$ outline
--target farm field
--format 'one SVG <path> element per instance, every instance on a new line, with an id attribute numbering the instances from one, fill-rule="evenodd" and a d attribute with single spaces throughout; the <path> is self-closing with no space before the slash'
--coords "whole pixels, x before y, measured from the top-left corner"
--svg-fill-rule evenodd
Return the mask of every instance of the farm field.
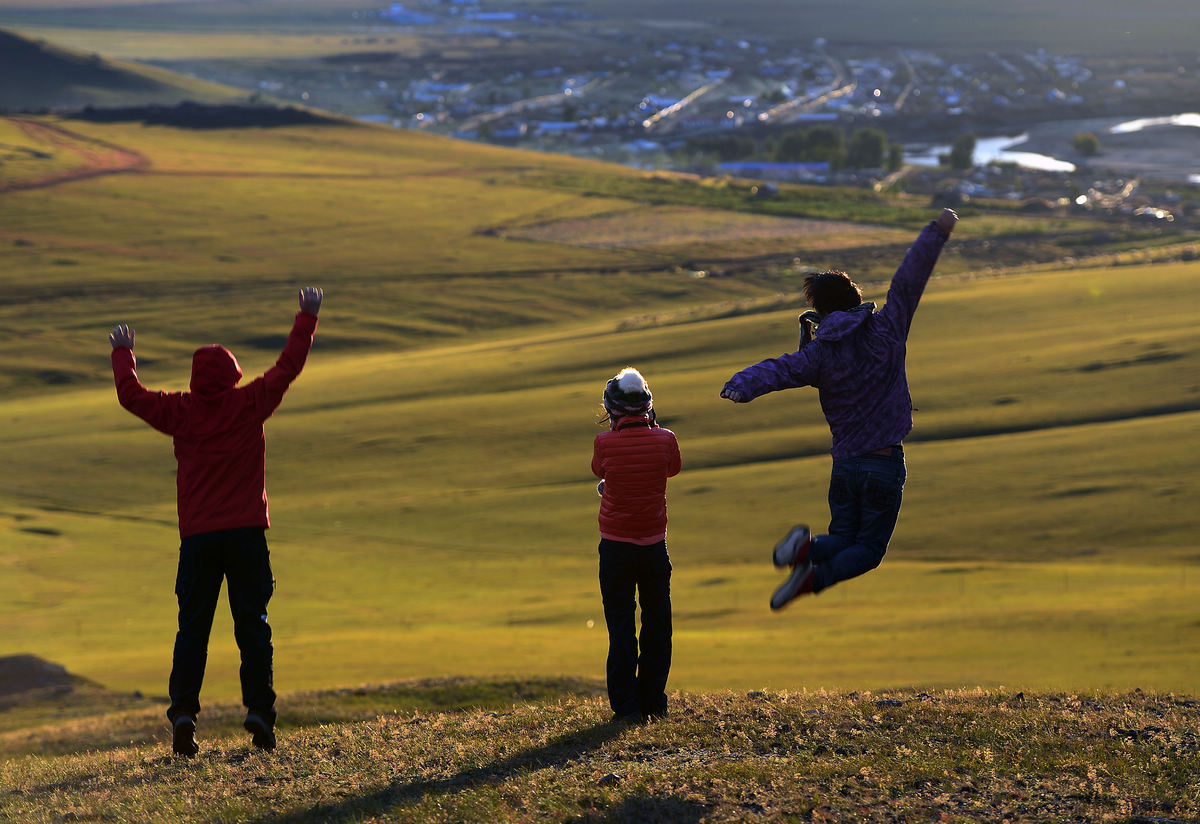
<path id="1" fill-rule="evenodd" d="M 137 329 L 140 376 L 150 387 L 183 388 L 193 347 L 216 339 L 232 347 L 249 376 L 272 364 L 295 309 L 295 287 L 315 282 L 327 290 L 313 357 L 268 428 L 278 685 L 283 692 L 435 676 L 602 675 L 605 643 L 595 567 L 595 487 L 588 469 L 598 396 L 606 378 L 631 363 L 648 375 L 663 423 L 679 433 L 686 468 L 670 488 L 677 646 L 671 686 L 682 690 L 1003 686 L 1015 689 L 1200 691 L 1200 638 L 1194 606 L 1200 581 L 1194 454 L 1200 407 L 1193 311 L 1200 287 L 1195 263 L 973 274 L 976 230 L 999 246 L 1023 227 L 1007 214 L 966 215 L 918 313 L 908 358 L 918 426 L 909 441 L 910 484 L 894 545 L 880 570 L 772 616 L 765 603 L 779 576 L 767 561 L 771 545 L 795 521 L 823 524 L 828 437 L 814 394 L 781 393 L 738 408 L 716 397 L 735 369 L 795 347 L 797 272 L 765 262 L 694 278 L 684 244 L 650 250 L 512 237 L 515 229 L 663 207 L 637 194 L 663 188 L 630 170 L 367 128 L 321 127 L 195 133 L 133 124 L 68 124 L 81 134 L 141 152 L 147 169 L 0 196 L 6 356 L 0 367 L 0 531 L 0 626 L 6 653 L 31 652 L 114 689 L 162 694 L 173 632 L 174 498 L 171 444 L 118 407 L 109 381 L 107 330 L 122 320 Z M 236 696 L 236 663 L 228 617 L 219 614 L 205 689 L 209 701 Z M 835 266 L 845 227 L 805 225 L 793 252 Z M 917 205 L 898 198 L 899 219 L 883 230 L 876 272 L 896 266 Z M 882 300 L 885 285 L 876 273 L 867 282 L 868 299 Z M 886 200 L 864 207 L 873 224 Z M 565 179 L 595 182 L 572 191 Z"/>

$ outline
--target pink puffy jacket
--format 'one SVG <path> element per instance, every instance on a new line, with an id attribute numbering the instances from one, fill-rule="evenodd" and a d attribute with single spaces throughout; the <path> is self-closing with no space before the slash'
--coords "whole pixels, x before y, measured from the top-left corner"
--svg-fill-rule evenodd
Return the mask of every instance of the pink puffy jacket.
<path id="1" fill-rule="evenodd" d="M 601 536 L 608 539 L 641 545 L 652 545 L 665 538 L 667 527 L 666 492 L 667 478 L 677 475 L 681 468 L 681 457 L 676 437 L 672 431 L 653 424 L 648 416 L 628 416 L 616 421 L 613 428 L 596 436 L 592 462 L 592 472 L 605 481 L 598 520 Z"/>

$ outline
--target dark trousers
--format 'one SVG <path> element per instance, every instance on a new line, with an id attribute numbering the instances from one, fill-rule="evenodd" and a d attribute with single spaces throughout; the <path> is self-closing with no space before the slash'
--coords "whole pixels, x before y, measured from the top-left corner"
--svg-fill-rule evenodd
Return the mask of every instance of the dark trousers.
<path id="1" fill-rule="evenodd" d="M 828 534 L 814 536 L 809 557 L 815 566 L 814 593 L 839 582 L 858 576 L 877 567 L 882 561 L 898 519 L 906 477 L 906 469 L 902 447 L 894 447 L 890 455 L 869 454 L 833 462 L 829 495 L 831 518 Z"/>
<path id="2" fill-rule="evenodd" d="M 172 723 L 181 715 L 196 717 L 200 710 L 199 696 L 206 666 L 209 637 L 223 578 L 228 581 L 228 595 L 241 662 L 240 675 L 243 704 L 273 726 L 276 716 L 274 706 L 276 695 L 273 689 L 273 650 L 270 627 L 267 621 L 267 604 L 273 593 L 274 584 L 264 528 L 241 528 L 205 533 L 185 538 L 181 541 L 176 587 L 179 615 L 169 686 L 171 705 L 167 714 Z"/>
<path id="3" fill-rule="evenodd" d="M 607 682 L 611 708 L 618 715 L 662 715 L 667 711 L 666 684 L 670 667 L 672 650 L 672 624 L 670 594 L 671 565 L 665 541 L 646 546 L 602 539 L 599 545 L 599 577 L 605 617 L 609 635 L 609 651 L 607 661 Z M 640 651 L 635 614 L 635 592 L 641 607 Z"/>

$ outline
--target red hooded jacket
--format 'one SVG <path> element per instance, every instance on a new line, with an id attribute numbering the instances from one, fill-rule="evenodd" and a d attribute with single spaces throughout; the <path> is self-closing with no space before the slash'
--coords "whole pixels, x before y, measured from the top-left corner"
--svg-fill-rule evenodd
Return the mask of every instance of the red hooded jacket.
<path id="1" fill-rule="evenodd" d="M 616 421 L 613 428 L 596 436 L 591 467 L 594 474 L 604 480 L 604 489 L 598 518 L 601 536 L 607 539 L 648 546 L 665 538 L 667 527 L 666 488 L 668 478 L 677 475 L 681 468 L 681 457 L 676 437 L 672 431 L 653 424 L 648 416 L 627 416 Z"/>
<path id="2" fill-rule="evenodd" d="M 181 537 L 240 527 L 270 527 L 265 486 L 265 421 L 281 403 L 284 393 L 305 365 L 317 323 L 317 316 L 299 311 L 284 350 L 274 366 L 262 376 L 239 388 L 242 371 L 231 351 L 212 344 L 194 352 L 189 392 L 152 392 L 139 383 L 133 351 L 126 347 L 112 349 L 112 363 L 119 404 L 157 429 L 173 437 L 177 463 L 177 506 Z"/>

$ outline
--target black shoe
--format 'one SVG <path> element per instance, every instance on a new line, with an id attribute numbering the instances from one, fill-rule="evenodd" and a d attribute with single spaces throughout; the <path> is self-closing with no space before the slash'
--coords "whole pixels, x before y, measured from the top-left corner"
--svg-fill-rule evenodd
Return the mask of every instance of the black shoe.
<path id="1" fill-rule="evenodd" d="M 614 713 L 610 723 L 620 726 L 634 726 L 643 723 L 643 716 L 638 711 L 633 713 L 623 714 Z"/>
<path id="2" fill-rule="evenodd" d="M 195 721 L 191 716 L 181 715 L 173 721 L 173 734 L 172 749 L 175 754 L 186 757 L 197 755 L 199 749 L 195 737 L 196 725 Z"/>
<path id="3" fill-rule="evenodd" d="M 272 726 L 256 713 L 249 713 L 244 722 L 244 728 L 252 734 L 252 743 L 256 748 L 268 751 L 273 750 L 276 745 L 276 738 Z"/>

